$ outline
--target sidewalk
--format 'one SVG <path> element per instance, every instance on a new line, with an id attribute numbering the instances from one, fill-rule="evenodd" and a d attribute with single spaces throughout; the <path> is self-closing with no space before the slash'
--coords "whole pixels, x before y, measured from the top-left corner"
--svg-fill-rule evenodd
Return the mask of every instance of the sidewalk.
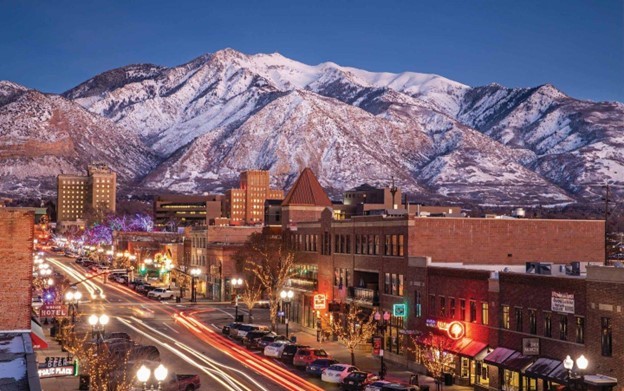
<path id="1" fill-rule="evenodd" d="M 70 376 L 68 377 L 45 378 L 40 380 L 42 388 L 42 391 L 63 391 L 78 390 L 79 386 L 79 376 Z M 48 344 L 48 349 L 37 349 L 36 352 L 38 364 L 44 362 L 46 357 L 67 357 L 69 353 L 67 352 L 63 352 L 60 344 L 54 337 L 50 336 L 50 332 L 51 324 L 46 325 L 44 323 L 42 326 L 45 336 L 46 341 Z"/>

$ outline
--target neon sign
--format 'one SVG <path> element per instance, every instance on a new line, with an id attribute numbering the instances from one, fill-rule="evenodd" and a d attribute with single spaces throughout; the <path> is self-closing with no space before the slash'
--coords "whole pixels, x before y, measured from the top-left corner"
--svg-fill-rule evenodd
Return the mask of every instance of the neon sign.
<path id="1" fill-rule="evenodd" d="M 465 326 L 461 322 L 457 321 L 447 322 L 438 320 L 430 319 L 426 319 L 426 326 L 428 327 L 435 328 L 439 330 L 446 331 L 450 339 L 457 340 L 463 338 L 465 335 Z"/>

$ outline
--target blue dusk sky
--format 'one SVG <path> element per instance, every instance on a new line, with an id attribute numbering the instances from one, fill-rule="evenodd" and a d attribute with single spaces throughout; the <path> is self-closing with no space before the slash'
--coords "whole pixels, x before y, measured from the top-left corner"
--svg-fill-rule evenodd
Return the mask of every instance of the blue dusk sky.
<path id="1" fill-rule="evenodd" d="M 327 61 L 374 71 L 435 73 L 474 87 L 494 82 L 511 87 L 525 87 L 551 83 L 569 95 L 583 99 L 624 101 L 624 0 L 582 1 L 578 0 L 467 1 L 436 0 L 372 1 L 361 0 L 213 1 L 56 1 L 0 0 L 0 79 L 6 79 L 47 92 L 62 92 L 103 71 L 133 63 L 151 63 L 168 66 L 184 63 L 202 54 L 228 47 L 247 53 L 278 52 L 289 58 L 310 64 Z"/>

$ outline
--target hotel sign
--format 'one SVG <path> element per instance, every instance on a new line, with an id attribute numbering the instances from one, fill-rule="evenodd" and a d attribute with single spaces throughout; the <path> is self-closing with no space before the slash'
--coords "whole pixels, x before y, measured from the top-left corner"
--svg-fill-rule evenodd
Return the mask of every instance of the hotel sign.
<path id="1" fill-rule="evenodd" d="M 315 310 L 324 310 L 326 307 L 327 303 L 325 294 L 317 294 L 313 297 L 314 303 L 313 301 L 314 309 Z"/>
<path id="2" fill-rule="evenodd" d="M 66 305 L 58 304 L 43 304 L 39 310 L 41 318 L 56 317 L 64 317 L 68 316 L 67 307 Z"/>
<path id="3" fill-rule="evenodd" d="M 574 296 L 573 294 L 563 293 L 553 291 L 551 298 L 551 310 L 554 312 L 573 314 L 575 313 L 575 307 Z"/>

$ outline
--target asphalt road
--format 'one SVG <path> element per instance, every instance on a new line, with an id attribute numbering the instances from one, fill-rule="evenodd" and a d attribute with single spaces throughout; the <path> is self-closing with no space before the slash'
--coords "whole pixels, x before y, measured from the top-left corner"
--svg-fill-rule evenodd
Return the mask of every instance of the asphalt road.
<path id="1" fill-rule="evenodd" d="M 252 353 L 221 335 L 219 326 L 234 319 L 234 308 L 230 306 L 220 306 L 211 304 L 163 302 L 149 299 L 122 285 L 97 277 L 77 285 L 84 297 L 79 306 L 78 328 L 88 329 L 87 319 L 92 313 L 100 314 L 105 313 L 111 318 L 105 332 L 125 331 L 139 344 L 156 346 L 160 352 L 161 362 L 172 372 L 180 374 L 199 374 L 201 381 L 201 390 L 260 390 L 264 391 L 337 389 L 333 386 L 324 384 L 318 379 L 306 379 L 304 374 L 275 361 L 266 359 L 260 354 Z M 74 281 L 85 280 L 87 270 L 76 264 L 74 259 L 47 253 L 47 257 L 54 268 Z M 105 300 L 92 301 L 88 299 L 99 289 L 105 293 Z"/>

